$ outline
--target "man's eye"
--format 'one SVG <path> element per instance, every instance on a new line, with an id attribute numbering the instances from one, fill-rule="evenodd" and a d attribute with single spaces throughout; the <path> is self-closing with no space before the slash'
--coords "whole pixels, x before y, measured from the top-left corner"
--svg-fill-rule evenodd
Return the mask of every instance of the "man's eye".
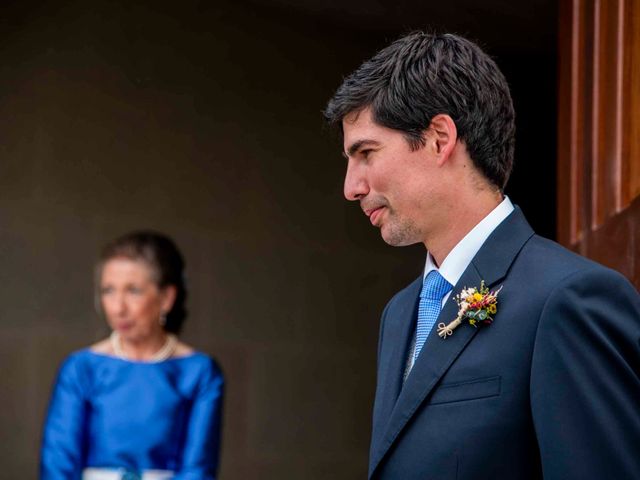
<path id="1" fill-rule="evenodd" d="M 372 153 L 372 150 L 370 149 L 366 149 L 361 151 L 361 155 L 366 158 Z"/>

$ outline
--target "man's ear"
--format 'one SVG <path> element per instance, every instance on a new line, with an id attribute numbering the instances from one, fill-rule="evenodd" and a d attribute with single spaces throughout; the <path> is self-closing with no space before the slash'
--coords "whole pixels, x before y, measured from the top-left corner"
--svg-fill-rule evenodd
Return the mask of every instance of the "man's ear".
<path id="1" fill-rule="evenodd" d="M 447 161 L 454 149 L 457 143 L 457 129 L 455 123 L 449 115 L 445 114 L 439 114 L 433 117 L 429 126 L 428 133 L 430 135 L 434 153 L 438 156 L 438 164 L 440 165 Z"/>

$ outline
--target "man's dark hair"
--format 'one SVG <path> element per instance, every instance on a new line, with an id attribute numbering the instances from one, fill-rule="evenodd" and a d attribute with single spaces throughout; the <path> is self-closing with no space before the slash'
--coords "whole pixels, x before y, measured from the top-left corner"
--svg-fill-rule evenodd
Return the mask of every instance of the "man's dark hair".
<path id="1" fill-rule="evenodd" d="M 474 165 L 494 184 L 503 190 L 512 170 L 515 140 L 515 115 L 507 82 L 494 61 L 473 42 L 452 34 L 437 35 L 420 32 L 414 32 L 401 38 L 382 50 L 347 77 L 329 102 L 324 113 L 326 120 L 331 124 L 340 126 L 344 116 L 370 107 L 374 121 L 380 125 L 403 132 L 413 150 L 424 144 L 424 132 L 437 114 L 449 114 L 457 128 L 458 138 L 464 143 Z"/>

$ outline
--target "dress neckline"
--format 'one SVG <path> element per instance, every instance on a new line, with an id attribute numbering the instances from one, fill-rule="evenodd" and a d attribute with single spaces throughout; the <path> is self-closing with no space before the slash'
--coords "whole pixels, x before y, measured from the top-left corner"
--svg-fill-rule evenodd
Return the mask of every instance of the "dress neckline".
<path id="1" fill-rule="evenodd" d="M 83 350 L 94 356 L 109 359 L 127 364 L 144 365 L 160 365 L 165 364 L 169 362 L 190 359 L 201 355 L 201 352 L 195 351 L 189 354 L 175 357 L 171 357 L 160 361 L 154 361 L 140 360 L 128 359 L 115 356 L 100 352 L 97 352 L 88 347 Z"/>

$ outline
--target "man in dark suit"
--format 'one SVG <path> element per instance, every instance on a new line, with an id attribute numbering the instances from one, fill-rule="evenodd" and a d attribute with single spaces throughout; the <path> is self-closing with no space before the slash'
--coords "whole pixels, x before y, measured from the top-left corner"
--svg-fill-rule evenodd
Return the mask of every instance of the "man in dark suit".
<path id="1" fill-rule="evenodd" d="M 475 44 L 455 35 L 431 35 L 419 32 L 408 35 L 385 48 L 347 77 L 327 106 L 324 116 L 342 129 L 347 167 L 343 194 L 358 203 L 387 243 L 397 246 L 423 242 L 428 251 L 423 274 L 389 301 L 381 317 L 369 478 L 411 480 L 554 479 L 640 479 L 640 298 L 635 288 L 619 274 L 535 235 L 521 212 L 502 193 L 512 168 L 514 145 L 514 113 L 507 83 L 494 62 Z"/>

